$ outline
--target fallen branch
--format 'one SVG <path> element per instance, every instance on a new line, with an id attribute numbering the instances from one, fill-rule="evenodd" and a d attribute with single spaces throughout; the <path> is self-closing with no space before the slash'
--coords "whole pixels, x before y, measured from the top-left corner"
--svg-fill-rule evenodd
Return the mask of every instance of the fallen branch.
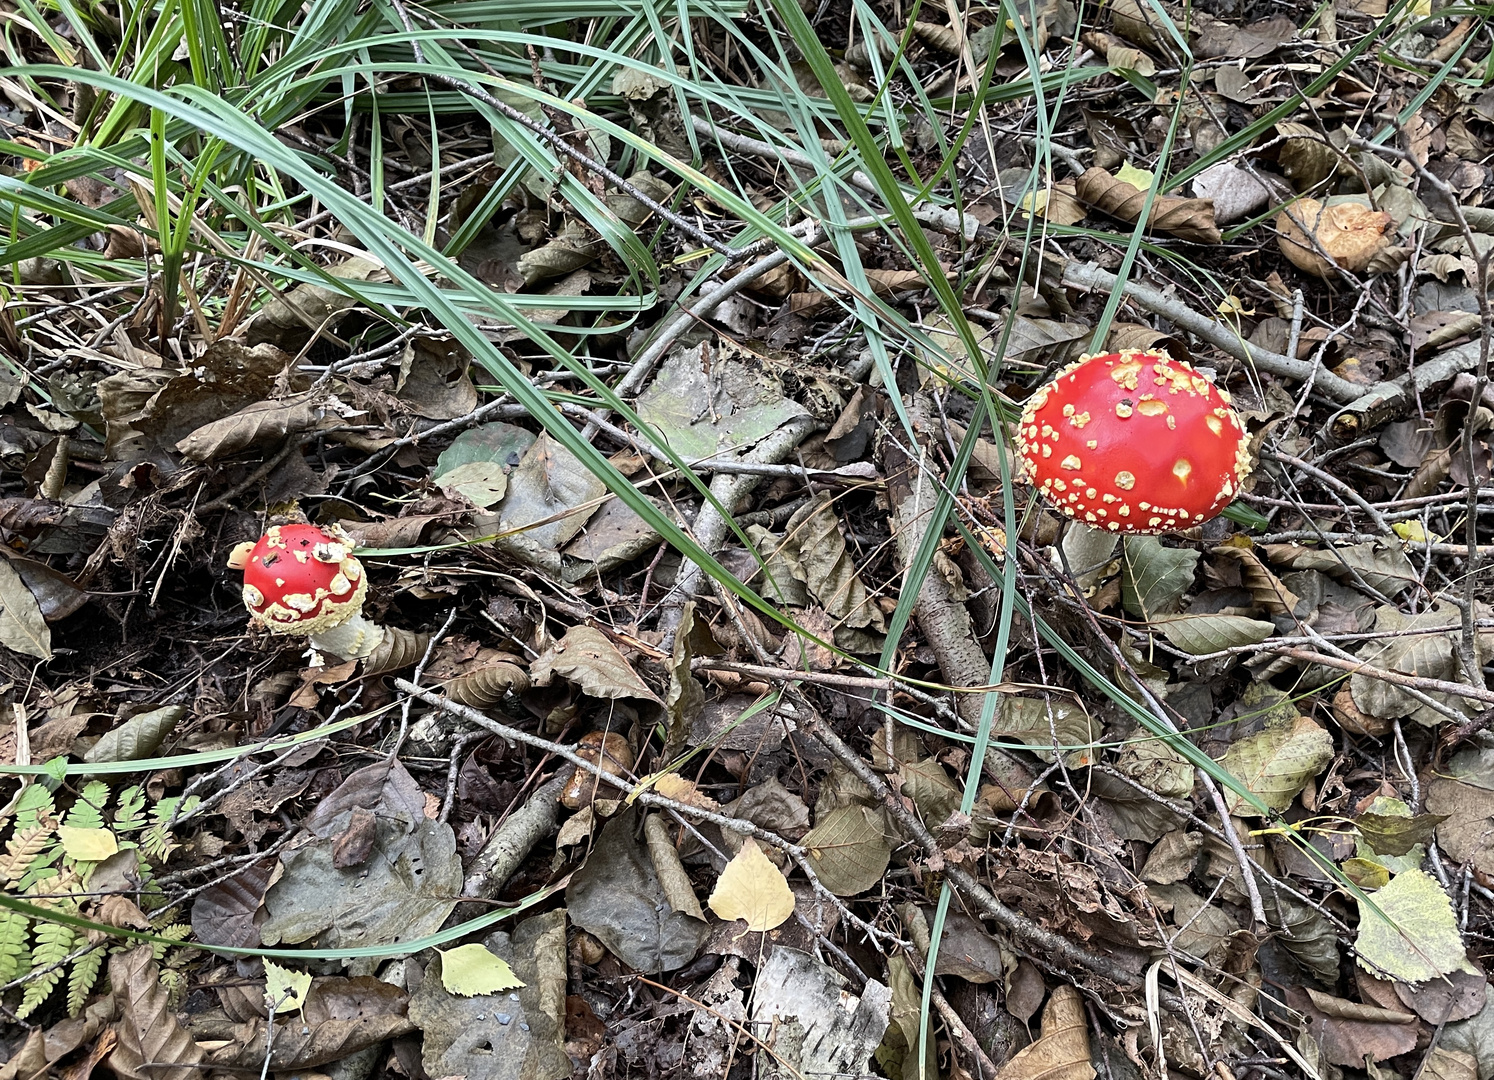
<path id="1" fill-rule="evenodd" d="M 560 797 L 569 776 L 562 772 L 534 791 L 521 807 L 504 821 L 474 860 L 465 877 L 462 892 L 463 897 L 489 899 L 496 896 L 538 842 L 549 835 L 555 827 L 559 811 Z"/>
<path id="2" fill-rule="evenodd" d="M 807 849 L 749 821 L 670 799 L 620 776 L 607 772 L 599 763 L 579 756 L 573 748 L 496 721 L 474 709 L 461 705 L 403 679 L 395 678 L 394 685 L 401 691 L 464 721 L 487 730 L 510 742 L 522 743 L 548 752 L 596 776 L 609 786 L 619 788 L 640 804 L 669 811 L 680 817 L 708 821 L 724 829 L 757 839 L 785 853 L 802 870 L 818 897 L 834 905 L 846 921 L 861 930 L 872 941 L 903 948 L 909 944 L 865 921 L 823 885 L 811 863 Z"/>
<path id="3" fill-rule="evenodd" d="M 1004 904 L 970 874 L 946 861 L 944 875 L 977 913 L 1003 926 L 1027 951 L 1035 962 L 1054 971 L 1060 962 L 1072 968 L 1082 968 L 1123 988 L 1136 989 L 1142 984 L 1140 978 L 1106 958 L 1095 954 L 1044 928 Z M 899 795 L 893 792 L 878 773 L 853 751 L 816 715 L 804 724 L 805 729 L 850 770 L 880 800 L 905 836 L 923 850 L 927 858 L 943 860 L 943 853 L 937 841 Z M 1174 998 L 1170 1005 L 1181 1008 L 1181 1003 Z"/>
<path id="4" fill-rule="evenodd" d="M 1305 662 L 1318 664 L 1401 686 L 1428 692 L 1444 693 L 1494 706 L 1494 691 L 1452 681 L 1416 676 L 1375 667 L 1362 662 L 1347 660 L 1300 648 L 1278 647 L 1267 651 Z"/>
<path id="5" fill-rule="evenodd" d="M 717 508 L 724 507 L 728 513 L 761 482 L 762 477 L 749 474 L 721 474 L 714 476 L 709 488 L 712 500 L 703 503 L 690 530 L 698 545 L 709 555 L 714 555 L 724 542 L 730 530 L 731 520 Z M 672 591 L 661 602 L 662 610 L 658 626 L 662 634 L 661 649 L 671 650 L 685 603 L 699 592 L 705 575 L 701 565 L 692 560 L 684 560 Z M 789 456 L 819 423 L 810 417 L 797 417 L 763 439 L 746 458 L 755 463 L 779 463 Z"/>
<path id="6" fill-rule="evenodd" d="M 1167 319 L 1180 329 L 1197 337 L 1262 372 L 1311 384 L 1325 396 L 1341 404 L 1355 401 L 1365 393 L 1365 387 L 1334 375 L 1321 365 L 1271 352 L 1254 346 L 1229 327 L 1190 308 L 1149 285 L 1132 281 L 1122 284 L 1117 276 L 1093 264 L 1070 261 L 1063 265 L 1062 283 L 1066 286 L 1087 291 L 1111 292 L 1120 286 L 1127 297 L 1143 308 Z"/>

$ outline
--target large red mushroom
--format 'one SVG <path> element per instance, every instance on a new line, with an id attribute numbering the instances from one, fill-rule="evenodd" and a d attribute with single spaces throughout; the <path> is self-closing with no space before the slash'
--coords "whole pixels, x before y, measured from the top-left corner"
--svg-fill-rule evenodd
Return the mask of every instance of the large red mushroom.
<path id="1" fill-rule="evenodd" d="M 347 660 L 363 660 L 368 672 L 392 670 L 414 662 L 424 647 L 426 636 L 381 626 L 361 615 L 368 584 L 361 563 L 352 553 L 355 543 L 338 525 L 323 527 L 306 524 L 273 525 L 256 542 L 239 544 L 230 554 L 228 566 L 244 571 L 243 599 L 253 621 L 273 633 L 308 637 L 313 649 Z"/>
<path id="2" fill-rule="evenodd" d="M 1219 514 L 1234 498 L 1251 468 L 1246 432 L 1225 391 L 1188 365 L 1161 352 L 1124 351 L 1080 358 L 1029 398 L 1020 417 L 1015 444 L 1024 479 L 1064 514 L 1096 528 L 1125 533 L 1154 533 L 1195 526 Z"/>

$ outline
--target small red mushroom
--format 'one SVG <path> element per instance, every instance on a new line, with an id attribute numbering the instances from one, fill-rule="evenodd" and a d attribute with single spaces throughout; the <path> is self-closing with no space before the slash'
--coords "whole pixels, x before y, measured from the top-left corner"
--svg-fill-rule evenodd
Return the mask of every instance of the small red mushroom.
<path id="1" fill-rule="evenodd" d="M 1081 358 L 1032 395 L 1023 408 L 1015 443 L 1023 478 L 1064 514 L 1093 527 L 1123 533 L 1153 533 L 1191 527 L 1216 516 L 1231 502 L 1251 468 L 1246 432 L 1226 393 L 1187 364 L 1159 352 L 1125 351 Z"/>
<path id="2" fill-rule="evenodd" d="M 272 525 L 257 542 L 237 545 L 229 557 L 228 566 L 244 570 L 243 599 L 253 621 L 274 633 L 307 636 L 315 649 L 346 659 L 363 659 L 372 655 L 384 641 L 386 630 L 360 614 L 368 586 L 361 562 L 351 554 L 355 542 L 336 524 L 325 528 L 306 524 Z"/>

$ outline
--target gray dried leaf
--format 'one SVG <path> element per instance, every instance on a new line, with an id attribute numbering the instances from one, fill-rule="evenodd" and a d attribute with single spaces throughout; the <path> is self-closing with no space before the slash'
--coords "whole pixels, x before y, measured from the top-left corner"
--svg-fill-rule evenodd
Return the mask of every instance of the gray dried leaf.
<path id="1" fill-rule="evenodd" d="M 1054 744 L 1065 748 L 1065 761 L 1071 768 L 1094 764 L 1094 746 L 1100 735 L 1099 729 L 1081 703 L 1069 697 L 1055 694 L 1046 699 L 1007 694 L 1002 696 L 999 714 L 993 727 L 993 734 L 1014 737 L 1030 747 L 1037 756 L 1046 761 L 1052 761 L 1055 755 Z"/>
<path id="2" fill-rule="evenodd" d="M 561 909 L 523 920 L 510 935 L 499 931 L 488 936 L 482 944 L 510 966 L 523 985 L 511 992 L 465 997 L 450 994 L 442 984 L 440 955 L 426 967 L 423 981 L 410 997 L 409 1017 L 422 1030 L 421 1063 L 429 1076 L 464 1076 L 471 1080 L 559 1080 L 570 1075 L 571 1064 L 564 1050 L 565 945 L 566 911 Z"/>
<path id="3" fill-rule="evenodd" d="M 51 658 L 51 636 L 39 603 L 34 594 L 26 586 L 17 570 L 5 559 L 0 559 L 0 644 L 17 652 L 44 660 Z"/>
<path id="4" fill-rule="evenodd" d="M 544 432 L 524 455 L 518 467 L 509 476 L 506 495 L 499 507 L 499 528 L 505 532 L 520 532 L 523 538 L 541 548 L 553 551 L 566 543 L 582 529 L 607 490 L 604 482 L 592 473 L 568 450 Z"/>
<path id="5" fill-rule="evenodd" d="M 1156 536 L 1138 535 L 1125 537 L 1122 553 L 1122 602 L 1125 612 L 1139 618 L 1150 619 L 1175 613 L 1182 598 L 1192 583 L 1200 553 L 1190 548 L 1166 548 Z"/>
<path id="6" fill-rule="evenodd" d="M 605 250 L 606 245 L 590 227 L 579 221 L 570 220 L 562 227 L 561 231 L 545 244 L 521 256 L 516 267 L 527 285 L 564 276 L 594 261 Z"/>
<path id="7" fill-rule="evenodd" d="M 1430 678 L 1456 681 L 1460 679 L 1455 640 L 1456 631 L 1430 634 L 1418 632 L 1433 627 L 1458 626 L 1460 613 L 1449 604 L 1439 601 L 1430 608 L 1409 617 L 1390 605 L 1378 607 L 1376 614 L 1376 631 L 1404 632 L 1406 636 L 1366 642 L 1356 654 L 1367 663 L 1378 668 Z M 1435 726 L 1445 719 L 1443 714 L 1411 696 L 1399 686 L 1356 673 L 1350 680 L 1350 689 L 1356 706 L 1367 714 L 1388 719 L 1407 717 L 1427 726 Z M 1424 692 L 1428 696 L 1457 708 L 1476 711 L 1483 707 L 1474 701 L 1436 692 Z"/>
<path id="8" fill-rule="evenodd" d="M 648 389 L 636 401 L 639 417 L 657 432 L 662 443 L 687 462 L 716 456 L 733 457 L 747 450 L 788 421 L 807 414 L 804 407 L 786 398 L 779 379 L 767 369 L 749 367 L 724 344 L 718 351 L 707 343 L 671 354 Z"/>
<path id="9" fill-rule="evenodd" d="M 851 896 L 867 890 L 880 881 L 888 866 L 891 854 L 881 811 L 857 803 L 835 807 L 820 815 L 816 826 L 801 839 L 800 843 L 809 850 L 811 862 L 825 887 L 836 896 Z"/>
<path id="10" fill-rule="evenodd" d="M 709 932 L 707 924 L 671 908 L 647 853 L 635 839 L 636 812 L 630 808 L 609 821 L 583 867 L 574 873 L 565 893 L 571 920 L 594 936 L 626 965 L 644 973 L 675 970 L 693 960 Z"/>
<path id="11" fill-rule="evenodd" d="M 251 448 L 263 448 L 278 445 L 291 436 L 311 429 L 317 423 L 317 412 L 307 400 L 292 402 L 264 401 L 252 404 L 228 416 L 201 426 L 176 443 L 176 449 L 191 461 L 205 462 L 229 456 Z"/>
<path id="12" fill-rule="evenodd" d="M 585 693 L 593 697 L 607 699 L 638 699 L 662 706 L 662 701 L 642 680 L 621 652 L 603 632 L 591 626 L 582 624 L 571 627 L 563 637 L 531 664 L 531 675 L 536 685 L 548 686 L 553 675 L 559 675 L 576 684 Z"/>
<path id="13" fill-rule="evenodd" d="M 1159 629 L 1168 640 L 1185 652 L 1195 655 L 1203 655 L 1231 648 L 1255 644 L 1271 636 L 1276 631 L 1273 623 L 1241 616 L 1209 614 L 1179 616 L 1152 622 L 1153 628 Z"/>
<path id="14" fill-rule="evenodd" d="M 259 929 L 265 945 L 314 941 L 322 948 L 386 945 L 418 938 L 437 931 L 461 895 L 463 879 L 453 831 L 446 823 L 381 806 L 373 821 L 372 855 L 359 865 L 338 868 L 336 856 L 341 836 L 357 811 L 349 808 L 325 824 L 327 834 L 280 857 L 285 872 L 265 895 L 264 908 L 268 916 Z"/>

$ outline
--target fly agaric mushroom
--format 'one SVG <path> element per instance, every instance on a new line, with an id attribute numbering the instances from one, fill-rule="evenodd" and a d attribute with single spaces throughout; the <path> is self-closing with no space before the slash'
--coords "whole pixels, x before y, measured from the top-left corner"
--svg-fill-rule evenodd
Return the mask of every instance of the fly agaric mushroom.
<path id="1" fill-rule="evenodd" d="M 1158 351 L 1126 351 L 1080 358 L 1030 397 L 1023 409 L 1015 441 L 1024 480 L 1034 485 L 1050 503 L 1074 519 L 1110 532 L 1153 533 L 1196 525 L 1217 515 L 1230 503 L 1250 470 L 1247 436 L 1227 394 L 1190 366 Z"/>
<path id="2" fill-rule="evenodd" d="M 382 627 L 361 614 L 368 586 L 361 562 L 352 555 L 354 541 L 336 524 L 325 528 L 306 524 L 272 525 L 257 542 L 236 545 L 227 561 L 230 568 L 244 571 L 243 599 L 253 621 L 274 633 L 309 637 L 312 648 L 348 660 L 363 660 L 366 673 L 386 672 L 410 665 L 422 656 L 429 638 L 402 629 Z"/>

